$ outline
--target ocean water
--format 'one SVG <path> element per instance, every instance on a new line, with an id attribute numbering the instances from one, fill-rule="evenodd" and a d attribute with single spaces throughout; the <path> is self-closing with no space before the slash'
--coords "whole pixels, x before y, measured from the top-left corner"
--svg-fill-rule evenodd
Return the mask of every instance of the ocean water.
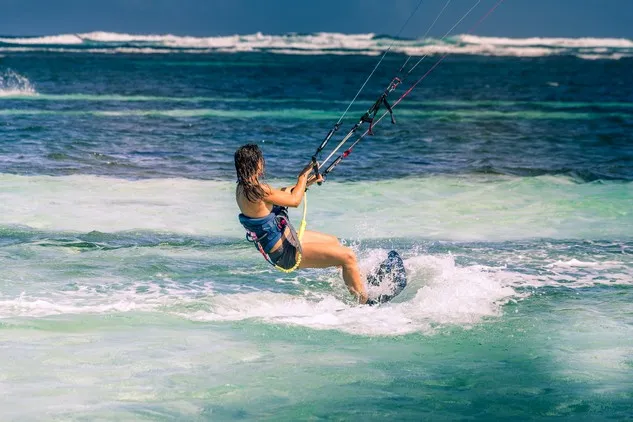
<path id="1" fill-rule="evenodd" d="M 398 40 L 343 121 L 349 128 L 383 90 L 407 57 L 429 55 L 391 97 L 394 101 L 446 53 L 452 53 L 395 108 L 396 125 L 382 121 L 331 174 L 326 182 L 309 190 L 308 228 L 335 234 L 356 251 L 366 272 L 395 247 L 404 258 L 410 285 L 391 303 L 378 307 L 358 306 L 350 300 L 337 269 L 304 270 L 288 275 L 273 271 L 243 236 L 234 199 L 233 151 L 246 142 L 258 143 L 266 157 L 269 184 L 290 184 L 343 111 L 392 39 L 375 35 L 308 34 L 239 36 L 207 38 L 93 33 L 35 37 L 0 36 L 0 420 L 524 420 L 552 418 L 590 421 L 633 417 L 633 41 L 606 39 L 503 39 L 462 35 L 444 39 Z"/>

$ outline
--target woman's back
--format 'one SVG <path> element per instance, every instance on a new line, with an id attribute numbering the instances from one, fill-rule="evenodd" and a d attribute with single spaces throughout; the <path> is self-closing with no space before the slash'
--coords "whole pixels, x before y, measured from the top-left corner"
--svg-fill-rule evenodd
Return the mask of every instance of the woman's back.
<path id="1" fill-rule="evenodd" d="M 242 186 L 238 184 L 236 188 L 236 200 L 241 213 L 248 217 L 255 218 L 259 218 L 264 217 L 269 214 L 272 210 L 273 204 L 265 202 L 263 199 L 253 202 L 248 199 L 244 193 Z"/>

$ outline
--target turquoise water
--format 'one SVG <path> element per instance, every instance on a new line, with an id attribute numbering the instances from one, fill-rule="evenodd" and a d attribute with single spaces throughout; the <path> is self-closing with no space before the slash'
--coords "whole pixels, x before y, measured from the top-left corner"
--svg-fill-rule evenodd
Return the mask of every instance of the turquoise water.
<path id="1" fill-rule="evenodd" d="M 379 307 L 358 306 L 351 300 L 336 269 L 306 270 L 287 275 L 273 271 L 245 239 L 236 217 L 232 154 L 240 144 L 257 141 L 266 155 L 268 181 L 274 185 L 288 185 L 336 120 L 375 61 L 372 37 L 345 38 L 345 51 L 297 51 L 311 44 L 301 37 L 284 39 L 296 47 L 255 47 L 255 52 L 208 51 L 209 39 L 186 40 L 187 47 L 164 46 L 181 40 L 83 41 L 72 35 L 57 39 L 0 39 L 0 283 L 0 413 L 2 420 L 521 420 L 553 418 L 588 421 L 633 419 L 633 96 L 628 41 L 603 40 L 594 52 L 571 46 L 534 57 L 536 46 L 498 58 L 473 54 L 467 38 L 451 41 L 464 55 L 452 55 L 396 109 L 397 125 L 380 124 L 320 186 L 309 190 L 308 228 L 338 235 L 357 252 L 364 273 L 395 248 L 402 254 L 409 276 L 409 286 L 392 303 Z M 391 54 L 345 123 L 353 124 L 405 57 Z M 244 36 L 238 43 L 260 43 Z M 405 44 L 402 51 L 422 46 Z"/>

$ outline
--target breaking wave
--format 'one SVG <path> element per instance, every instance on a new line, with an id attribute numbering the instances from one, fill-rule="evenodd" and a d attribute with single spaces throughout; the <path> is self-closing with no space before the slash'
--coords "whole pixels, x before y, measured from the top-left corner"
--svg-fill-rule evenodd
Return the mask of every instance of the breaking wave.
<path id="1" fill-rule="evenodd" d="M 485 37 L 470 35 L 458 35 L 441 40 L 432 38 L 416 39 L 396 39 L 371 33 L 357 34 L 327 33 L 271 35 L 259 34 L 204 37 L 168 35 L 140 35 L 105 32 L 93 32 L 82 34 L 65 34 L 35 37 L 0 37 L 0 51 L 42 51 L 65 52 L 162 54 L 169 53 L 224 53 L 267 52 L 281 54 L 341 54 L 378 55 L 393 43 L 392 51 L 415 56 L 446 54 L 458 54 L 492 56 L 537 57 L 557 55 L 568 55 L 586 59 L 619 59 L 633 56 L 633 40 L 612 38 L 515 38 Z"/>

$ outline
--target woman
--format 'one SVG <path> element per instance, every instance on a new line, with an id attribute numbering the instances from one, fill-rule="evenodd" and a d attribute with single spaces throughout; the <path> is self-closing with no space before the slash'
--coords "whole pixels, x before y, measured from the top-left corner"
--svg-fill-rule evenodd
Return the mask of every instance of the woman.
<path id="1" fill-rule="evenodd" d="M 313 169 L 312 163 L 305 167 L 298 176 L 297 183 L 289 188 L 275 189 L 260 181 L 264 173 L 265 162 L 261 151 L 257 145 L 249 144 L 241 147 L 237 150 L 234 157 L 237 176 L 236 200 L 241 212 L 239 219 L 249 235 L 270 263 L 283 269 L 300 268 L 323 268 L 341 265 L 345 283 L 350 292 L 363 304 L 367 302 L 367 293 L 361 278 L 355 254 L 350 248 L 341 245 L 336 237 L 318 232 L 306 230 L 300 242 L 289 221 L 284 207 L 298 207 L 302 201 L 306 188 L 316 182 L 324 181 L 322 176 L 312 176 L 308 179 Z"/>

